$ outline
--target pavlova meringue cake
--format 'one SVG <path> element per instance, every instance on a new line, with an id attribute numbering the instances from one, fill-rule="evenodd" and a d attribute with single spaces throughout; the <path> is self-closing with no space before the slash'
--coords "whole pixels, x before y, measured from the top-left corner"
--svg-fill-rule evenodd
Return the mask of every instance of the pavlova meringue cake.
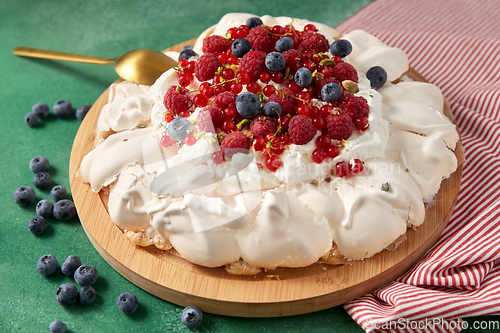
<path id="1" fill-rule="evenodd" d="M 304 267 L 315 263 L 338 264 L 367 258 L 404 240 L 407 228 L 420 226 L 424 222 L 426 204 L 430 204 L 444 179 L 454 172 L 459 164 L 455 152 L 459 138 L 455 125 L 444 114 L 445 100 L 436 85 L 421 81 L 409 67 L 408 58 L 402 50 L 389 46 L 361 29 L 344 35 L 325 25 L 299 19 L 234 13 L 226 15 L 197 39 L 194 47 L 167 54 L 179 60 L 177 67 L 166 72 L 151 87 L 123 81 L 110 86 L 108 103 L 103 107 L 98 121 L 95 147 L 83 160 L 79 171 L 82 179 L 90 184 L 93 191 L 106 193 L 109 216 L 134 244 L 170 251 L 193 263 L 208 267 L 225 266 L 229 274 L 252 274 L 279 267 Z"/>

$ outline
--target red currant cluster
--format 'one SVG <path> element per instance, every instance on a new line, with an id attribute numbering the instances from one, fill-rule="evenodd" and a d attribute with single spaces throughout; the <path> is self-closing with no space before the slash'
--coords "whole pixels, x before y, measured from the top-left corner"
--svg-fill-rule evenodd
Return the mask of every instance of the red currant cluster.
<path id="1" fill-rule="evenodd" d="M 319 33 L 313 24 L 307 24 L 301 32 L 291 25 L 283 26 L 269 26 L 261 25 L 251 28 L 245 25 L 228 29 L 225 38 L 220 36 L 204 39 L 203 54 L 197 61 L 179 60 L 177 68 L 179 79 L 177 89 L 167 91 L 164 102 L 167 109 L 165 119 L 168 123 L 177 116 L 188 117 L 195 107 L 202 108 L 217 106 L 222 116 L 220 121 L 214 121 L 215 132 L 221 137 L 237 131 L 243 132 L 248 138 L 251 149 L 260 152 L 265 162 L 264 167 L 273 172 L 282 165 L 281 156 L 287 146 L 293 143 L 298 144 L 292 140 L 288 131 L 291 120 L 297 116 L 306 117 L 316 130 L 323 132 L 315 141 L 315 147 L 310 158 L 316 163 L 338 156 L 343 146 L 343 140 L 348 139 L 354 130 L 365 131 L 369 126 L 367 117 L 369 110 L 368 104 L 364 98 L 355 96 L 358 80 L 357 71 L 349 64 L 343 62 L 340 55 L 326 53 L 331 50 L 327 39 Z M 256 94 L 263 105 L 271 101 L 280 104 L 283 113 L 275 116 L 265 115 L 260 112 L 259 117 L 265 117 L 274 122 L 276 132 L 258 136 L 250 131 L 249 121 L 238 112 L 235 101 L 237 96 L 244 90 Z M 286 62 L 282 70 L 270 70 L 265 63 L 266 57 L 270 52 L 276 52 L 276 42 L 284 37 L 290 37 L 294 43 L 292 48 L 281 52 Z M 330 83 L 337 83 L 343 90 L 339 98 L 333 102 L 325 103 L 322 96 L 322 87 Z M 240 57 L 234 55 L 231 45 L 238 39 L 248 39 L 252 49 Z M 306 68 L 310 73 L 310 84 L 300 84 L 294 76 L 300 68 Z M 357 164 L 356 169 L 348 168 L 345 173 L 343 162 L 339 162 L 334 173 L 340 176 L 352 174 L 361 167 Z M 201 83 L 198 89 L 191 91 L 186 90 L 196 78 Z M 213 157 L 214 162 L 221 164 L 225 157 L 217 153 Z M 165 145 L 173 144 L 170 139 L 165 139 Z M 309 135 L 304 134 L 310 142 Z"/>

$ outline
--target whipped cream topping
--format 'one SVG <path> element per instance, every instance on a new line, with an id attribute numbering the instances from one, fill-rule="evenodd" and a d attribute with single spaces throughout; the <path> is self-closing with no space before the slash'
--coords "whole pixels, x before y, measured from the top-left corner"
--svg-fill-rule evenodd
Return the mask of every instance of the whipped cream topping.
<path id="1" fill-rule="evenodd" d="M 178 83 L 177 71 L 169 69 L 151 87 L 122 82 L 111 86 L 108 104 L 103 109 L 99 118 L 97 146 L 83 159 L 80 170 L 81 176 L 96 192 L 110 185 L 109 209 L 111 220 L 126 231 L 144 232 L 152 237 L 160 236 L 169 241 L 181 256 L 194 263 L 209 267 L 216 267 L 236 262 L 241 259 L 256 267 L 302 267 L 312 264 L 329 252 L 334 242 L 344 257 L 352 260 L 367 258 L 381 251 L 406 232 L 407 226 L 418 226 L 423 222 L 425 213 L 423 200 L 430 200 L 440 187 L 441 180 L 447 177 L 456 169 L 457 163 L 453 150 L 459 138 L 454 126 L 443 114 L 443 97 L 438 88 L 428 83 L 414 82 L 407 78 L 396 85 L 388 83 L 381 89 L 373 90 L 364 74 L 371 66 L 379 65 L 386 69 L 389 81 L 399 79 L 409 68 L 407 56 L 400 50 L 390 47 L 364 31 L 356 30 L 342 37 L 351 41 L 354 50 L 345 60 L 358 69 L 360 90 L 357 94 L 369 101 L 369 130 L 354 134 L 345 143 L 340 156 L 317 164 L 310 159 L 315 140 L 305 145 L 289 145 L 282 156 L 283 166 L 274 173 L 259 168 L 260 156 L 236 154 L 230 163 L 214 164 L 210 158 L 211 153 L 220 149 L 214 135 L 208 134 L 198 139 L 194 145 L 164 148 L 158 143 L 165 130 L 163 97 L 170 86 Z M 201 41 L 210 33 L 224 35 L 228 28 L 243 24 L 252 14 L 237 13 L 225 15 L 217 25 L 206 30 L 195 43 L 194 50 L 201 55 Z M 359 158 L 366 164 L 362 174 L 345 178 L 329 177 L 330 171 L 337 161 Z M 265 25 L 285 25 L 291 23 L 300 30 L 310 21 L 283 17 L 262 16 Z M 341 36 L 333 29 L 318 23 L 313 24 L 331 41 Z M 194 121 L 200 109 L 196 109 L 189 119 Z M 195 79 L 189 88 L 195 90 L 199 84 Z M 385 191 L 380 187 L 386 182 L 389 190 Z"/>

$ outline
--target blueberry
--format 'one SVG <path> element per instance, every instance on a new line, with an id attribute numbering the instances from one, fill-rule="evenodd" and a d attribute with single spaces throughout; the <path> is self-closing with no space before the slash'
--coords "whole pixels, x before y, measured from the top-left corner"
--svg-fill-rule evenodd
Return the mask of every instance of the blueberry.
<path id="1" fill-rule="evenodd" d="M 188 45 L 184 46 L 181 50 L 181 52 L 187 50 L 191 50 L 195 47 L 192 45 Z"/>
<path id="2" fill-rule="evenodd" d="M 53 216 L 58 220 L 64 221 L 68 221 L 72 219 L 76 214 L 76 209 L 74 205 L 70 200 L 64 199 L 56 202 L 53 209 Z"/>
<path id="3" fill-rule="evenodd" d="M 174 140 L 179 142 L 184 140 L 193 130 L 193 126 L 192 125 L 187 118 L 181 117 L 177 117 L 168 123 L 167 131 L 170 138 Z"/>
<path id="4" fill-rule="evenodd" d="M 56 258 L 54 256 L 50 255 L 44 255 L 38 259 L 36 266 L 37 271 L 41 274 L 45 276 L 47 276 L 51 275 L 55 273 L 58 267 L 58 262 Z"/>
<path id="5" fill-rule="evenodd" d="M 294 42 L 292 41 L 294 40 L 289 37 L 281 37 L 276 43 L 275 47 L 278 52 L 282 52 L 287 51 L 293 48 Z"/>
<path id="6" fill-rule="evenodd" d="M 94 266 L 90 265 L 80 265 L 75 271 L 74 275 L 74 279 L 79 285 L 84 286 L 88 286 L 92 285 L 97 281 L 98 277 L 98 272 L 96 268 Z"/>
<path id="7" fill-rule="evenodd" d="M 38 202 L 36 206 L 36 213 L 40 216 L 45 217 L 43 218 L 48 218 L 52 216 L 53 208 L 53 204 L 50 200 L 44 199 Z"/>
<path id="8" fill-rule="evenodd" d="M 71 103 L 67 100 L 58 100 L 54 103 L 53 107 L 53 111 L 54 115 L 61 118 L 65 118 L 70 116 L 71 115 L 72 107 Z"/>
<path id="9" fill-rule="evenodd" d="M 266 56 L 265 60 L 265 64 L 268 69 L 272 71 L 279 71 L 284 68 L 285 64 L 285 59 L 283 55 L 281 53 L 277 52 L 271 52 Z"/>
<path id="10" fill-rule="evenodd" d="M 333 55 L 337 55 L 341 57 L 344 57 L 348 55 L 352 52 L 352 47 L 351 43 L 347 40 L 343 39 L 340 39 L 333 42 L 330 47 L 330 53 Z"/>
<path id="11" fill-rule="evenodd" d="M 47 222 L 44 217 L 38 216 L 37 216 L 30 219 L 27 226 L 30 231 L 32 233 L 37 235 L 42 233 L 47 227 Z"/>
<path id="12" fill-rule="evenodd" d="M 232 43 L 231 48 L 233 55 L 239 58 L 242 58 L 245 54 L 249 52 L 251 48 L 251 44 L 250 43 L 247 39 L 243 38 L 238 38 Z"/>
<path id="13" fill-rule="evenodd" d="M 193 57 L 197 56 L 197 53 L 192 49 L 186 48 L 181 51 L 179 55 L 178 60 L 184 59 L 188 60 L 192 58 Z"/>
<path id="14" fill-rule="evenodd" d="M 268 102 L 264 105 L 263 109 L 264 113 L 266 116 L 276 118 L 280 116 L 282 112 L 281 106 L 279 103 L 275 102 Z"/>
<path id="15" fill-rule="evenodd" d="M 14 191 L 13 195 L 13 199 L 16 204 L 23 206 L 27 206 L 31 205 L 34 201 L 36 197 L 36 195 L 34 191 L 31 187 L 25 186 L 21 186 Z"/>
<path id="16" fill-rule="evenodd" d="M 83 120 L 88 112 L 90 110 L 91 106 L 90 104 L 84 104 L 76 109 L 76 118 L 80 120 Z"/>
<path id="17" fill-rule="evenodd" d="M 32 112 L 36 114 L 38 117 L 43 118 L 48 116 L 49 114 L 49 107 L 46 103 L 38 102 L 32 106 Z"/>
<path id="18" fill-rule="evenodd" d="M 64 261 L 61 266 L 61 270 L 64 275 L 74 275 L 75 272 L 77 268 L 81 266 L 81 261 L 79 257 L 75 255 L 69 255 Z"/>
<path id="19" fill-rule="evenodd" d="M 56 297 L 59 304 L 63 306 L 68 306 L 74 304 L 78 298 L 78 290 L 76 286 L 70 283 L 62 283 L 58 288 L 56 292 Z"/>
<path id="20" fill-rule="evenodd" d="M 79 297 L 80 303 L 86 305 L 90 305 L 94 301 L 96 297 L 96 293 L 94 288 L 90 286 L 83 286 L 79 291 Z"/>
<path id="21" fill-rule="evenodd" d="M 371 83 L 371 87 L 376 88 L 380 88 L 386 83 L 387 79 L 387 73 L 383 67 L 378 66 L 374 66 L 369 69 L 366 73 L 366 75 L 370 82 Z"/>
<path id="22" fill-rule="evenodd" d="M 259 113 L 260 109 L 260 100 L 256 94 L 249 92 L 243 92 L 237 96 L 236 101 L 236 108 L 239 114 L 244 117 L 250 119 L 254 117 Z"/>
<path id="23" fill-rule="evenodd" d="M 297 85 L 301 87 L 307 87 L 312 81 L 312 75 L 311 71 L 308 68 L 302 67 L 297 70 L 297 71 L 294 76 L 294 79 Z"/>
<path id="24" fill-rule="evenodd" d="M 251 29 L 257 26 L 262 25 L 263 25 L 263 21 L 258 17 L 252 17 L 247 19 L 245 24 Z"/>
<path id="25" fill-rule="evenodd" d="M 187 327 L 191 329 L 191 328 L 195 328 L 201 325 L 203 319 L 203 315 L 202 311 L 198 308 L 193 306 L 189 306 L 189 307 L 184 308 L 181 313 L 181 322 Z"/>
<path id="26" fill-rule="evenodd" d="M 51 175 L 46 172 L 42 171 L 37 173 L 36 173 L 33 177 L 32 181 L 35 187 L 44 190 L 49 188 L 52 182 L 52 180 Z"/>
<path id="27" fill-rule="evenodd" d="M 342 89 L 339 84 L 335 83 L 334 81 L 323 86 L 321 90 L 321 95 L 324 101 L 327 102 L 332 102 L 340 98 L 342 94 Z"/>
<path id="28" fill-rule="evenodd" d="M 37 173 L 43 171 L 48 171 L 50 166 L 49 162 L 46 157 L 41 156 L 37 156 L 33 158 L 32 158 L 29 163 L 29 167 L 32 172 Z"/>
<path id="29" fill-rule="evenodd" d="M 39 118 L 38 115 L 33 112 L 29 112 L 25 117 L 25 122 L 28 126 L 33 127 L 37 125 L 38 123 Z"/>
<path id="30" fill-rule="evenodd" d="M 64 322 L 57 320 L 55 320 L 51 322 L 49 326 L 49 329 L 51 333 L 66 333 L 67 331 L 67 326 Z"/>
<path id="31" fill-rule="evenodd" d="M 56 200 L 56 202 L 66 198 L 67 196 L 67 192 L 66 188 L 60 185 L 55 185 L 50 191 L 50 195 L 55 202 Z"/>
<path id="32" fill-rule="evenodd" d="M 124 314 L 129 315 L 133 314 L 137 309 L 138 305 L 138 302 L 136 296 L 131 293 L 125 292 L 120 294 L 117 298 L 116 303 L 117 306 Z"/>

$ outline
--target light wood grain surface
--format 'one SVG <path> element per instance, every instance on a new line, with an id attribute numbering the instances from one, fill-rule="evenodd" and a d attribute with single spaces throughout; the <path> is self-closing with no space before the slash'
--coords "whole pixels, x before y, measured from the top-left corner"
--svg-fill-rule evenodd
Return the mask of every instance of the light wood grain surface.
<path id="1" fill-rule="evenodd" d="M 91 191 L 89 184 L 83 183 L 77 174 L 82 159 L 94 146 L 95 130 L 100 111 L 107 101 L 107 89 L 94 104 L 81 125 L 74 142 L 70 160 L 70 178 L 72 194 L 83 228 L 95 248 L 110 265 L 131 282 L 162 299 L 184 306 L 196 305 L 206 312 L 232 316 L 255 317 L 270 317 L 303 314 L 336 306 L 359 297 L 391 281 L 404 272 L 430 249 L 444 229 L 453 211 L 460 186 L 462 165 L 442 185 L 433 205 L 427 209 L 425 223 L 415 230 L 407 230 L 407 240 L 394 251 L 384 251 L 371 258 L 346 265 L 334 266 L 316 264 L 309 267 L 297 269 L 280 269 L 261 273 L 255 276 L 237 276 L 228 274 L 224 268 L 207 268 L 196 265 L 168 252 L 159 250 L 151 246 L 144 248 L 132 245 L 122 232 L 111 220 L 99 195 Z M 168 50 L 178 50 L 194 41 L 187 41 Z"/>

